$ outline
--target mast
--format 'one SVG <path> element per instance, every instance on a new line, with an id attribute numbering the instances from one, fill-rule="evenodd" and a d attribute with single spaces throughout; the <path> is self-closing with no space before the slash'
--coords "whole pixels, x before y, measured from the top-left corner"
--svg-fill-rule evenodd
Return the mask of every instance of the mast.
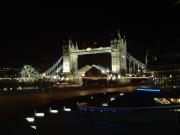
<path id="1" fill-rule="evenodd" d="M 149 47 L 146 52 L 145 61 L 145 71 L 147 71 L 148 61 L 148 59 Z"/>

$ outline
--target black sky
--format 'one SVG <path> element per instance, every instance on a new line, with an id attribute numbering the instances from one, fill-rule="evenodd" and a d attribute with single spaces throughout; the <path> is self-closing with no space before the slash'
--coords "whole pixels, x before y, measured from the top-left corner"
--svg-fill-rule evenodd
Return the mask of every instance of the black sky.
<path id="1" fill-rule="evenodd" d="M 128 51 L 133 55 L 143 61 L 147 48 L 155 47 L 162 43 L 167 47 L 166 39 L 179 40 L 180 36 L 180 24 L 179 20 L 180 14 L 180 5 L 173 5 L 174 1 L 158 2 L 153 2 L 148 0 L 143 2 L 133 2 L 129 1 L 120 4 L 116 3 L 96 4 L 90 4 L 87 6 L 78 5 L 80 6 L 70 5 L 62 6 L 51 8 L 42 8 L 38 7 L 34 8 L 30 7 L 26 8 L 13 8 L 5 15 L 6 23 L 1 23 L 1 38 L 5 42 L 1 43 L 0 56 L 0 66 L 21 66 L 24 64 L 31 64 L 37 67 L 47 67 L 54 63 L 62 54 L 62 50 L 63 40 L 67 41 L 70 35 L 73 41 L 78 41 L 80 47 L 95 47 L 94 42 L 97 42 L 98 46 L 109 46 L 109 40 L 116 34 L 118 27 L 122 35 L 126 36 L 128 44 Z M 173 46 L 175 46 L 179 49 L 176 42 Z"/>

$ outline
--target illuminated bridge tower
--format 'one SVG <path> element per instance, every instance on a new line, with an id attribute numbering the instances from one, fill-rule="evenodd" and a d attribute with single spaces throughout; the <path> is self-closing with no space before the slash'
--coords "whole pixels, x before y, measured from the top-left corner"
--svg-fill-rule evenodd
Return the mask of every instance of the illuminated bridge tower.
<path id="1" fill-rule="evenodd" d="M 71 39 L 69 39 L 68 44 L 66 44 L 63 48 L 63 73 L 67 74 L 76 72 L 78 69 L 78 47 L 76 42 L 76 45 L 74 45 Z"/>
<path id="2" fill-rule="evenodd" d="M 111 57 L 112 65 L 111 63 L 112 68 L 112 72 L 115 74 L 122 75 L 120 76 L 125 76 L 126 74 L 127 69 L 126 60 L 126 55 L 127 49 L 126 42 L 125 38 L 121 38 L 121 36 L 118 30 L 118 36 L 117 40 L 116 38 L 113 40 L 111 40 Z"/>

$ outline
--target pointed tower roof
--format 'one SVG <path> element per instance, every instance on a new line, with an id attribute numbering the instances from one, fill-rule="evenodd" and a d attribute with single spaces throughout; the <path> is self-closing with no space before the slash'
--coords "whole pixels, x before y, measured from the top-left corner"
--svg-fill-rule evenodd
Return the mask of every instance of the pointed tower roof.
<path id="1" fill-rule="evenodd" d="M 123 40 L 124 38 L 124 43 L 126 43 L 126 38 L 124 34 Z"/>
<path id="2" fill-rule="evenodd" d="M 121 39 L 121 37 L 119 29 L 118 30 L 118 39 Z"/>
<path id="3" fill-rule="evenodd" d="M 75 44 L 75 49 L 78 50 L 77 40 Z"/>
<path id="4" fill-rule="evenodd" d="M 124 39 L 126 39 L 125 35 L 124 34 Z"/>
<path id="5" fill-rule="evenodd" d="M 68 44 L 71 45 L 72 43 L 71 36 L 69 36 Z"/>
<path id="6" fill-rule="evenodd" d="M 73 44 L 72 39 L 71 41 L 71 37 L 70 35 L 68 42 L 69 48 L 73 48 L 74 45 Z"/>

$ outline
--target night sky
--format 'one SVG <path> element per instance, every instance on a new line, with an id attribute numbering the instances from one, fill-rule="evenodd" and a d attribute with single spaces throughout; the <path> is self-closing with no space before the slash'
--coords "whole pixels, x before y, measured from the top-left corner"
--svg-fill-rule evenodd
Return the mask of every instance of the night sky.
<path id="1" fill-rule="evenodd" d="M 59 7 L 49 8 L 32 7 L 24 8 L 14 8 L 10 10 L 10 12 L 5 15 L 6 23 L 1 23 L 1 38 L 4 42 L 0 45 L 0 66 L 21 66 L 24 64 L 30 64 L 36 67 L 46 69 L 52 65 L 62 54 L 62 46 L 70 36 L 73 41 L 77 41 L 80 48 L 105 46 L 109 46 L 110 39 L 116 36 L 117 30 L 119 29 L 121 34 L 126 36 L 128 47 L 128 52 L 143 62 L 147 49 L 155 48 L 169 45 L 173 52 L 172 48 L 176 48 L 175 51 L 180 53 L 180 20 L 179 22 L 180 14 L 180 4 L 174 0 L 163 2 L 154 2 L 147 0 L 143 2 L 132 2 L 127 0 L 127 2 L 123 3 L 89 4 L 86 6 L 69 4 L 65 5 L 59 5 Z"/>

